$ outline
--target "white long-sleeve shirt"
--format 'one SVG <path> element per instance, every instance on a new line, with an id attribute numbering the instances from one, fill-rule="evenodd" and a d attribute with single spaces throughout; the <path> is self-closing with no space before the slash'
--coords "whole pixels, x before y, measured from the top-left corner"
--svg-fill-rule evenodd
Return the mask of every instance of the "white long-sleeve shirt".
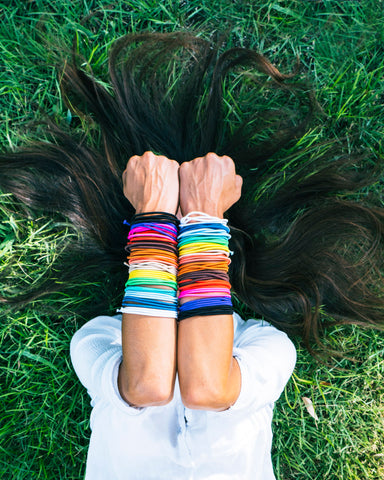
<path id="1" fill-rule="evenodd" d="M 272 432 L 271 427 L 274 402 L 278 399 L 293 370 L 296 359 L 296 352 L 292 343 L 284 333 L 265 322 L 254 320 L 244 321 L 234 313 L 234 343 L 233 354 L 239 363 L 241 374 L 241 391 L 235 404 L 227 410 L 218 412 L 187 409 L 182 403 L 177 378 L 173 400 L 165 406 L 141 408 L 130 407 L 120 396 L 117 383 L 119 366 L 122 360 L 121 329 L 121 317 L 100 316 L 90 321 L 77 331 L 71 342 L 71 357 L 76 373 L 90 395 L 93 408 L 91 416 L 91 435 L 86 468 L 86 480 L 275 480 L 271 459 Z"/>

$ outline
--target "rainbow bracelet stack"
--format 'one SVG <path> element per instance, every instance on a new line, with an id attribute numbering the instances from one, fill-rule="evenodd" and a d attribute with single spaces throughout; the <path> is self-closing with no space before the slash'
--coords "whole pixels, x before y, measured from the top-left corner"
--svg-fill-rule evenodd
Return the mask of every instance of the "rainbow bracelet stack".
<path id="1" fill-rule="evenodd" d="M 125 294 L 120 312 L 134 314 L 161 317 L 177 318 L 177 221 L 176 216 L 162 212 L 152 212 L 134 215 L 128 237 L 127 250 L 129 254 L 128 258 L 129 276 L 125 286 Z"/>
<path id="2" fill-rule="evenodd" d="M 178 321 L 195 316 L 203 316 L 232 314 L 233 310 L 230 291 L 230 284 L 228 274 L 228 267 L 230 263 L 228 243 L 230 236 L 227 220 L 216 218 L 200 212 L 191 212 L 181 219 L 178 238 L 179 260 L 178 284 L 179 290 L 179 300 L 188 297 L 194 298 L 179 305 Z"/>

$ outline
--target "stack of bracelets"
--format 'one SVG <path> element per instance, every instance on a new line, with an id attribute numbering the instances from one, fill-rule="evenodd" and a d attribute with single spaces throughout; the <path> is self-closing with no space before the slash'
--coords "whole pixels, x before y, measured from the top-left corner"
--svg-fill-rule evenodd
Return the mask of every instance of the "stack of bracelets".
<path id="1" fill-rule="evenodd" d="M 229 254 L 228 241 L 230 237 L 227 221 L 199 212 L 192 212 L 181 219 L 179 231 L 177 236 L 177 220 L 174 215 L 159 212 L 134 215 L 127 243 L 129 275 L 126 285 L 125 294 L 120 312 L 143 315 L 184 319 L 195 316 L 233 314 L 228 274 Z M 191 298 L 178 306 L 177 289 L 179 290 L 179 299 Z M 179 271 L 177 275 L 177 252 L 179 256 Z"/>
<path id="2" fill-rule="evenodd" d="M 153 212 L 134 215 L 128 237 L 127 250 L 129 254 L 128 260 L 129 276 L 125 286 L 125 294 L 120 312 L 134 314 L 163 317 L 177 318 L 177 220 L 174 215 L 161 212 Z"/>
<path id="3" fill-rule="evenodd" d="M 199 212 L 191 212 L 181 219 L 178 238 L 179 258 L 179 270 L 178 277 L 179 299 L 193 297 L 193 299 L 179 305 L 178 321 L 195 316 L 202 316 L 232 314 L 233 310 L 232 306 L 228 273 L 229 258 L 230 252 L 228 247 L 229 233 L 228 221 Z"/>

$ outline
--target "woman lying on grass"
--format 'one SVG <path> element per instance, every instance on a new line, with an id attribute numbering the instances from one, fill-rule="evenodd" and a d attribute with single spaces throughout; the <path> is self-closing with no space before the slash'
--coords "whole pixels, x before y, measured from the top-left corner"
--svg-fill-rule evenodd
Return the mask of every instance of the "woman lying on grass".
<path id="1" fill-rule="evenodd" d="M 98 317 L 81 328 L 72 341 L 71 352 L 76 372 L 92 397 L 92 433 L 87 466 L 87 479 L 131 478 L 144 479 L 274 479 L 270 456 L 272 409 L 293 369 L 296 353 L 286 334 L 300 336 L 310 351 L 320 342 L 326 325 L 350 323 L 376 327 L 382 326 L 384 303 L 379 280 L 383 265 L 383 210 L 375 198 L 356 195 L 362 188 L 375 182 L 381 168 L 359 168 L 358 159 L 342 155 L 325 155 L 299 164 L 284 182 L 282 165 L 272 162 L 274 155 L 304 134 L 315 104 L 305 84 L 292 84 L 261 55 L 239 47 L 220 54 L 209 43 L 186 34 L 147 34 L 122 37 L 112 49 L 109 66 L 110 86 L 106 86 L 76 66 L 76 60 L 64 69 L 62 86 L 67 103 L 89 126 L 87 140 L 49 123 L 53 139 L 17 153 L 1 156 L 0 187 L 31 209 L 65 215 L 81 233 L 82 241 L 61 258 L 59 279 L 17 299 L 23 302 L 60 287 L 60 282 L 100 269 L 123 284 L 127 275 L 123 262 L 128 262 L 129 274 L 120 317 Z M 238 85 L 242 79 L 253 109 L 244 122 L 230 126 L 222 114 L 223 88 L 230 79 Z M 233 312 L 230 291 L 264 321 L 244 321 Z M 280 110 L 272 109 L 266 81 L 262 82 L 256 72 L 274 81 L 271 88 L 281 102 Z M 126 257 L 123 219 L 127 218 L 130 226 Z M 244 178 L 240 199 L 241 182 L 234 169 Z M 297 98 L 294 111 L 287 108 Z M 179 207 L 180 223 L 174 217 Z"/>
<path id="2" fill-rule="evenodd" d="M 286 335 L 268 324 L 255 320 L 243 321 L 232 309 L 228 276 L 229 251 L 228 246 L 229 230 L 222 215 L 240 196 L 242 179 L 237 175 L 231 158 L 210 154 L 179 165 L 175 161 L 147 152 L 141 157 L 131 157 L 124 175 L 124 192 L 136 210 L 129 234 L 129 277 L 122 306 L 123 318 L 98 317 L 89 322 L 76 333 L 71 343 L 71 357 L 78 376 L 92 398 L 92 432 L 87 463 L 86 479 L 264 479 L 274 479 L 271 456 L 273 406 L 287 382 L 295 363 L 295 348 Z M 181 218 L 179 226 L 175 215 L 179 205 L 179 184 Z M 177 263 L 179 268 L 176 282 Z"/>

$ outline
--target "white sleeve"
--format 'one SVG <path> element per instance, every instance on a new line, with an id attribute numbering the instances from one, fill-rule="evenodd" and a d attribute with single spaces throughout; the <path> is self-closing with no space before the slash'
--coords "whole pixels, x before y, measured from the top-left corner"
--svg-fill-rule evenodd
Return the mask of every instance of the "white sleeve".
<path id="1" fill-rule="evenodd" d="M 121 329 L 121 317 L 116 317 L 100 316 L 91 320 L 82 326 L 74 335 L 71 341 L 70 348 L 71 360 L 76 373 L 80 381 L 87 390 L 91 398 L 91 403 L 93 407 L 100 399 L 111 403 L 128 413 L 136 414 L 142 410 L 128 405 L 121 397 L 118 388 L 118 373 L 122 358 Z"/>
<path id="2" fill-rule="evenodd" d="M 245 408 L 259 409 L 269 404 L 273 404 L 280 396 L 293 371 L 296 361 L 296 350 L 293 344 L 286 334 L 266 322 L 251 320 L 245 322 L 237 316 L 237 322 L 233 355 L 237 359 L 241 373 L 241 389 L 238 399 L 231 408 L 235 410 Z"/>

